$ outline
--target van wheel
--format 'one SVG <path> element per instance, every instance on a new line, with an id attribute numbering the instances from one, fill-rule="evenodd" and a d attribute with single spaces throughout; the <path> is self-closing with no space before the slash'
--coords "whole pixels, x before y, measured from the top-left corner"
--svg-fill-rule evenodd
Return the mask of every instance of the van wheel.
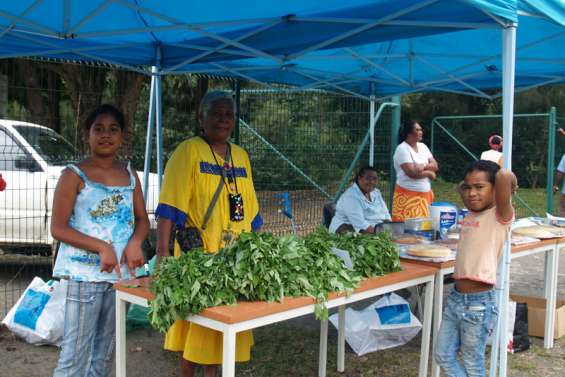
<path id="1" fill-rule="evenodd" d="M 54 240 L 51 245 L 51 254 L 52 267 L 54 267 L 55 263 L 58 253 L 60 246 L 60 241 L 56 240 Z"/>

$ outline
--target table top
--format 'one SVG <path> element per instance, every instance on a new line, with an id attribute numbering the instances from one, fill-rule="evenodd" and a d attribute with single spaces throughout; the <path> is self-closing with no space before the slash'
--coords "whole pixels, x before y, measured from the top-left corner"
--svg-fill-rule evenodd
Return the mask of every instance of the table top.
<path id="1" fill-rule="evenodd" d="M 275 302 L 270 303 L 263 301 L 241 301 L 234 305 L 225 305 L 205 309 L 198 315 L 229 324 L 237 323 L 310 305 L 315 303 L 314 298 L 304 297 L 285 297 L 281 303 Z M 390 273 L 386 275 L 362 280 L 355 292 L 356 293 L 378 288 L 426 276 L 434 275 L 437 269 L 435 266 L 427 266 L 414 263 L 406 263 L 402 260 L 401 265 L 402 270 L 398 272 Z M 150 282 L 150 278 L 144 278 L 120 282 L 114 285 L 115 290 L 127 293 L 150 300 L 154 298 L 153 293 L 149 290 Z M 328 301 L 346 295 L 342 292 L 338 293 L 329 294 Z M 139 287 L 131 287 L 134 285 L 139 285 Z"/>
<path id="2" fill-rule="evenodd" d="M 512 253 L 518 253 L 544 246 L 554 245 L 557 243 L 561 243 L 565 242 L 565 238 L 553 238 L 551 239 L 546 239 L 535 242 L 524 244 L 512 246 Z M 404 258 L 400 257 L 403 262 L 418 264 L 418 265 L 435 267 L 440 269 L 451 268 L 455 266 L 455 261 L 453 260 L 442 262 L 435 262 Z"/>

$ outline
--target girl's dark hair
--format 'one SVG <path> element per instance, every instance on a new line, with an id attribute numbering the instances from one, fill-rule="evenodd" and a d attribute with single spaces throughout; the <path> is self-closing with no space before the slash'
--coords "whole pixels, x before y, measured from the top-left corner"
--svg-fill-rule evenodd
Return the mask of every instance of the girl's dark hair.
<path id="1" fill-rule="evenodd" d="M 496 150 L 500 150 L 502 149 L 503 139 L 501 136 L 494 134 L 489 137 L 488 142 L 490 148 Z"/>
<path id="2" fill-rule="evenodd" d="M 496 175 L 500 168 L 498 164 L 488 160 L 477 160 L 472 163 L 468 167 L 465 172 L 465 177 L 469 174 L 474 171 L 482 171 L 487 173 L 489 182 L 494 185 L 495 183 L 495 179 Z"/>
<path id="3" fill-rule="evenodd" d="M 368 171 L 372 171 L 376 173 L 377 173 L 377 171 L 375 167 L 369 165 L 365 165 L 360 168 L 355 177 L 355 183 L 357 183 L 358 185 L 359 178 L 363 177 Z"/>
<path id="4" fill-rule="evenodd" d="M 414 120 L 408 120 L 410 121 L 405 121 L 401 126 L 399 132 L 399 142 L 401 142 L 405 141 L 408 135 L 414 131 L 415 125 L 420 123 Z"/>
<path id="5" fill-rule="evenodd" d="M 122 131 L 125 130 L 125 118 L 123 114 L 119 109 L 112 105 L 108 104 L 102 104 L 92 111 L 87 118 L 84 125 L 86 130 L 89 131 L 94 122 L 98 116 L 103 115 L 111 115 L 116 121 L 120 127 Z"/>

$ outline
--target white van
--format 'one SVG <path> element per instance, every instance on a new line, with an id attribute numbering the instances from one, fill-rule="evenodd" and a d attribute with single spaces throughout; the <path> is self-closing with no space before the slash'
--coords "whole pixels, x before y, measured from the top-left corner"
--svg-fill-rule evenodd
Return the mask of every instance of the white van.
<path id="1" fill-rule="evenodd" d="M 74 147 L 60 135 L 51 129 L 40 125 L 18 121 L 0 119 L 0 172 L 7 185 L 5 190 L 0 192 L 0 246 L 50 246 L 53 242 L 50 232 L 50 224 L 53 195 L 54 190 L 61 172 L 68 163 L 77 161 L 78 154 Z M 154 211 L 158 202 L 157 191 L 157 174 L 149 174 L 149 187 L 146 206 L 152 228 L 155 228 Z M 143 174 L 139 174 L 141 180 Z"/>

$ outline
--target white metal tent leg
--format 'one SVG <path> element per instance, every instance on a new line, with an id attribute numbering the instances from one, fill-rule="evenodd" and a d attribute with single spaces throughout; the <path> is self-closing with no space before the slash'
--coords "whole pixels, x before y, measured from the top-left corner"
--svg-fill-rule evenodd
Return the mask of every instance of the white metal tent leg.
<path id="1" fill-rule="evenodd" d="M 148 196 L 149 180 L 149 176 L 151 163 L 152 153 L 152 138 L 153 130 L 155 122 L 155 85 L 156 78 L 154 74 L 158 68 L 152 66 L 152 71 L 150 91 L 149 110 L 147 125 L 146 139 L 145 158 L 144 162 L 143 185 L 143 193 L 145 202 L 147 203 Z"/>
<path id="2" fill-rule="evenodd" d="M 503 54 L 502 52 L 503 68 L 503 137 L 505 141 L 505 152 L 503 156 L 503 168 L 511 170 L 512 152 L 513 118 L 515 66 L 516 26 L 515 24 L 502 29 Z M 511 253 L 510 237 L 508 237 L 504 249 L 501 274 L 501 288 L 499 304 L 500 306 L 498 321 L 498 350 L 500 358 L 499 369 L 499 377 L 506 377 L 507 373 L 507 345 L 508 341 L 507 332 L 507 317 L 509 289 L 510 251 Z M 496 359 L 490 361 L 495 363 Z M 495 342 L 492 346 L 496 346 Z M 492 354 L 496 356 L 496 352 Z"/>
<path id="3" fill-rule="evenodd" d="M 162 180 L 163 174 L 163 151 L 162 128 L 162 79 L 160 73 L 157 71 L 155 90 L 156 99 L 155 104 L 156 133 L 156 143 L 157 163 L 158 185 L 158 194 L 160 194 Z"/>
<path id="4" fill-rule="evenodd" d="M 375 127 L 375 101 L 374 96 L 370 96 L 370 117 L 369 122 L 370 120 L 369 131 L 370 135 L 369 160 L 369 166 L 374 166 L 374 157 L 375 137 L 374 133 Z"/>
<path id="5" fill-rule="evenodd" d="M 374 157 L 375 139 L 374 135 L 376 124 L 380 117 L 384 109 L 388 106 L 395 107 L 399 107 L 400 105 L 399 103 L 391 102 L 385 102 L 381 103 L 376 113 L 375 114 L 375 109 L 376 101 L 372 95 L 370 102 L 370 121 L 369 130 L 370 140 L 369 163 L 370 166 L 374 166 Z"/>

